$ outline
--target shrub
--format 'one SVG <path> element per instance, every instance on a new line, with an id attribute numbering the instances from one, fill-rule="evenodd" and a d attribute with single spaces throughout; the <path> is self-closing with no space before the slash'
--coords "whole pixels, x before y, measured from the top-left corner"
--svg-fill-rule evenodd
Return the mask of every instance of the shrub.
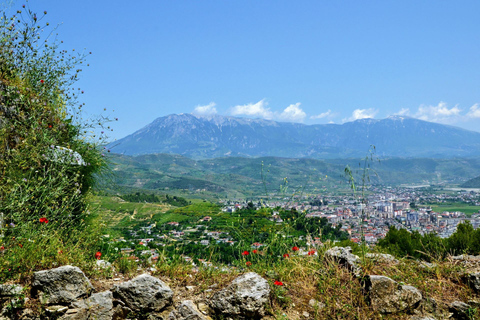
<path id="1" fill-rule="evenodd" d="M 85 60 L 86 54 L 68 54 L 66 50 L 61 50 L 57 41 L 44 36 L 43 29 L 48 30 L 48 23 L 44 22 L 45 14 L 38 16 L 23 6 L 23 10 L 18 10 L 16 15 L 8 18 L 3 11 L 0 20 L 0 211 L 4 218 L 0 231 L 4 237 L 0 241 L 4 248 L 0 265 L 5 270 L 16 268 L 20 273 L 28 270 L 9 264 L 23 256 L 31 258 L 28 271 L 62 262 L 60 258 L 47 259 L 44 253 L 55 256 L 59 250 L 73 239 L 77 241 L 85 240 L 78 259 L 96 250 L 83 236 L 91 232 L 86 230 L 92 226 L 87 223 L 91 218 L 87 206 L 87 197 L 94 184 L 96 175 L 106 168 L 106 161 L 99 148 L 102 139 L 87 138 L 85 127 L 90 125 L 81 122 L 78 98 L 82 91 L 70 89 L 81 71 L 79 67 Z M 52 263 L 45 265 L 46 260 Z"/>

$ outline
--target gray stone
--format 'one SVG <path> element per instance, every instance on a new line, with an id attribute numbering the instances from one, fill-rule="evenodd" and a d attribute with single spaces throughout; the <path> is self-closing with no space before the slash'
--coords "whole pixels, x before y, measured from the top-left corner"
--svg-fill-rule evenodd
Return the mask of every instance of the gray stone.
<path id="1" fill-rule="evenodd" d="M 220 313 L 224 316 L 229 316 L 238 319 L 259 319 L 265 315 L 265 309 L 269 301 L 270 288 L 268 282 L 260 276 L 252 271 L 237 278 L 226 288 L 214 294 L 210 301 L 210 305 L 216 313 Z"/>
<path id="2" fill-rule="evenodd" d="M 479 293 L 480 291 L 480 272 L 476 272 L 478 273 L 471 273 L 466 275 L 466 279 L 468 284 L 475 292 Z"/>
<path id="3" fill-rule="evenodd" d="M 39 296 L 42 303 L 51 304 L 68 304 L 75 301 L 79 298 L 87 296 L 91 292 L 93 288 L 90 282 L 81 270 L 77 267 L 67 265 L 58 268 L 36 272 L 34 273 L 32 287 L 34 294 Z"/>
<path id="4" fill-rule="evenodd" d="M 101 293 L 92 294 L 89 298 L 81 300 L 75 301 L 71 306 L 75 309 L 70 309 L 68 313 L 61 317 L 60 320 L 86 320 L 90 319 L 103 320 L 111 320 L 114 312 L 113 307 L 113 296 L 111 291 L 99 292 Z"/>
<path id="5" fill-rule="evenodd" d="M 312 299 L 309 300 L 309 305 L 313 308 L 317 310 L 323 309 L 326 305 L 323 303 L 316 300 L 312 298 Z"/>
<path id="6" fill-rule="evenodd" d="M 0 284 L 0 298 L 7 297 L 15 297 L 20 295 L 21 293 L 22 295 L 23 288 L 22 286 L 14 284 Z"/>
<path id="7" fill-rule="evenodd" d="M 113 289 L 113 294 L 115 298 L 124 302 L 126 306 L 135 312 L 142 312 L 159 311 L 166 307 L 171 305 L 173 301 L 173 292 L 164 282 L 154 277 L 147 274 L 144 274 L 137 277 L 132 280 L 115 285 Z"/>
<path id="8" fill-rule="evenodd" d="M 452 319 L 457 319 L 461 320 L 466 319 L 464 320 L 472 319 L 472 317 L 470 317 L 471 306 L 463 302 L 459 301 L 453 301 L 449 306 L 449 311 L 453 313 L 452 317 L 454 318 Z"/>
<path id="9" fill-rule="evenodd" d="M 171 312 L 168 317 L 168 320 L 206 320 L 209 318 L 205 317 L 202 313 L 201 314 L 195 305 L 191 300 L 186 300 L 181 303 L 177 308 L 177 309 Z"/>
<path id="10" fill-rule="evenodd" d="M 420 291 L 412 286 L 404 285 L 400 285 L 395 281 L 385 276 L 371 275 L 366 278 L 366 290 L 368 293 L 368 297 L 373 308 L 382 313 L 394 313 L 413 308 L 422 300 L 422 295 Z"/>
<path id="11" fill-rule="evenodd" d="M 335 247 L 330 249 L 325 252 L 325 258 L 335 261 L 343 266 L 352 272 L 355 276 L 359 277 L 362 273 L 362 269 L 360 265 L 361 262 L 359 257 L 353 254 L 352 253 L 352 249 L 349 247 Z"/>
<path id="12" fill-rule="evenodd" d="M 366 253 L 365 257 L 372 259 L 372 260 L 388 262 L 397 263 L 399 262 L 395 257 L 389 254 L 375 253 Z"/>

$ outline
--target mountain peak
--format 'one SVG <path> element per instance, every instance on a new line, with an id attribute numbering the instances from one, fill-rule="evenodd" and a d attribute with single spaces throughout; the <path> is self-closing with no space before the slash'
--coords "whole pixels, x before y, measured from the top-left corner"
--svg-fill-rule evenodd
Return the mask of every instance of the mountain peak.
<path id="1" fill-rule="evenodd" d="M 285 123 L 261 119 L 252 119 L 217 115 L 203 116 L 191 114 L 173 114 L 158 118 L 145 127 L 111 145 L 111 151 L 132 155 L 155 153 L 173 153 L 185 155 L 194 158 L 208 158 L 230 156 L 245 156 L 249 157 L 272 156 L 302 158 L 338 158 L 362 156 L 374 144 L 378 153 L 384 156 L 417 157 L 455 157 L 480 155 L 480 133 L 465 130 L 453 127 L 402 116 L 391 116 L 386 119 L 362 119 L 340 125 L 309 125 L 294 123 Z"/>

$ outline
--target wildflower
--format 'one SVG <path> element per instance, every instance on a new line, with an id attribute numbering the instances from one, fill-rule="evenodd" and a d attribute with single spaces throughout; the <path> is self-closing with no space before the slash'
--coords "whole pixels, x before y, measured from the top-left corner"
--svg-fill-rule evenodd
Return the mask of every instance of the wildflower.
<path id="1" fill-rule="evenodd" d="M 23 245 L 19 243 L 20 244 L 18 244 L 20 248 L 23 248 Z"/>
<path id="2" fill-rule="evenodd" d="M 23 181 L 25 182 L 29 181 L 25 178 L 23 178 Z"/>
<path id="3" fill-rule="evenodd" d="M 241 254 L 244 256 L 250 255 L 249 254 L 249 252 L 247 251 L 245 251 Z"/>
<path id="4" fill-rule="evenodd" d="M 63 250 L 58 250 L 58 254 L 63 254 Z"/>
<path id="5" fill-rule="evenodd" d="M 292 246 L 292 251 L 297 251 L 300 249 L 296 246 L 294 246 L 293 248 Z"/>
<path id="6" fill-rule="evenodd" d="M 308 255 L 313 255 L 317 252 L 314 250 L 310 250 L 308 253 Z"/>
<path id="7" fill-rule="evenodd" d="M 289 258 L 289 254 L 288 253 L 284 253 L 286 254 L 283 254 L 283 258 Z"/>
<path id="8" fill-rule="evenodd" d="M 141 245 L 144 245 L 144 243 L 142 242 L 138 243 Z"/>
<path id="9" fill-rule="evenodd" d="M 274 283 L 274 285 L 281 286 L 283 286 L 283 282 L 276 280 Z"/>
<path id="10" fill-rule="evenodd" d="M 40 81 L 43 85 L 44 81 L 42 78 Z"/>
<path id="11" fill-rule="evenodd" d="M 49 222 L 47 218 L 43 217 L 39 219 L 40 224 L 41 223 L 43 223 L 47 224 Z"/>
<path id="12" fill-rule="evenodd" d="M 10 223 L 9 226 L 11 227 L 15 227 L 15 224 L 14 223 Z"/>
<path id="13" fill-rule="evenodd" d="M 249 261 L 247 261 L 246 264 L 247 266 L 251 266 L 253 264 Z"/>
<path id="14" fill-rule="evenodd" d="M 258 252 L 255 248 L 253 251 L 254 254 L 258 253 Z"/>
<path id="15" fill-rule="evenodd" d="M 102 252 L 97 252 L 95 253 L 95 257 L 98 261 L 99 260 L 102 254 L 100 253 Z"/>
<path id="16" fill-rule="evenodd" d="M 0 246 L 0 250 L 2 251 L 6 249 L 5 248 L 2 244 L 2 246 Z"/>

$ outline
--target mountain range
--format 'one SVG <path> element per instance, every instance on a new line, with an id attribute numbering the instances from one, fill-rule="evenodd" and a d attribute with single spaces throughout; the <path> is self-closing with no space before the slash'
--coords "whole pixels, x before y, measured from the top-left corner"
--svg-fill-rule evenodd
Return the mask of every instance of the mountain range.
<path id="1" fill-rule="evenodd" d="M 480 133 L 459 128 L 402 116 L 392 116 L 385 119 L 363 119 L 341 124 L 322 124 L 308 125 L 296 123 L 277 122 L 269 120 L 240 118 L 216 115 L 207 117 L 198 116 L 191 114 L 172 114 L 157 119 L 148 125 L 108 146 L 113 152 L 128 155 L 136 155 L 160 153 L 178 154 L 196 159 L 237 156 L 244 157 L 258 157 L 269 156 L 293 158 L 341 158 L 364 157 L 372 145 L 376 148 L 377 155 L 384 157 L 395 157 L 414 158 L 418 157 L 439 158 L 468 157 L 480 156 Z"/>

